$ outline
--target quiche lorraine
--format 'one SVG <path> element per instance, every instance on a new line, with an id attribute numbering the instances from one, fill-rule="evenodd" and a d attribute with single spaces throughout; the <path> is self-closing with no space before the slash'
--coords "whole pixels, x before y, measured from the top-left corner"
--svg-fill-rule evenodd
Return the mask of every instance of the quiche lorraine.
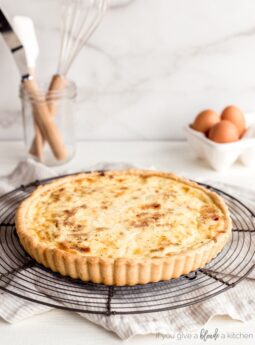
<path id="1" fill-rule="evenodd" d="M 223 249 L 231 234 L 231 221 L 227 207 L 221 197 L 195 183 L 165 172 L 136 170 L 83 173 L 58 179 L 37 188 L 18 208 L 16 216 L 16 227 L 20 242 L 34 260 L 60 274 L 87 281 L 109 285 L 130 285 L 143 284 L 176 278 L 203 267 L 209 262 Z"/>

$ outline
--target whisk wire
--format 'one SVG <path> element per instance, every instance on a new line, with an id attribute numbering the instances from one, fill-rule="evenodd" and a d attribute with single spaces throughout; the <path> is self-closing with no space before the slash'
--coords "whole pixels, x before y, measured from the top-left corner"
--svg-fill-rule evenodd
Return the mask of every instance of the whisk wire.
<path id="1" fill-rule="evenodd" d="M 74 60 L 80 51 L 98 27 L 105 13 L 108 6 L 108 0 L 71 0 L 65 9 L 62 30 L 62 34 L 60 54 L 58 68 L 58 73 L 65 76 L 70 68 Z"/>
<path id="2" fill-rule="evenodd" d="M 79 23 L 79 4 L 76 0 L 71 7 L 70 5 L 70 20 L 69 25 L 66 32 L 66 47 L 65 56 L 64 54 L 65 59 L 63 62 L 63 66 L 64 66 L 69 55 L 73 48 L 73 42 L 74 40 L 73 36 L 73 32 L 76 32 L 76 26 L 78 21 Z"/>
<path id="3" fill-rule="evenodd" d="M 65 70 L 66 70 L 65 66 L 66 66 L 70 57 L 76 46 L 76 43 L 78 38 L 81 34 L 83 30 L 83 28 L 86 23 L 89 16 L 90 7 L 86 7 L 85 9 L 82 9 L 82 12 L 83 16 L 81 16 L 80 11 L 80 9 L 76 7 L 76 15 L 77 19 L 74 26 L 72 31 L 69 34 L 70 49 L 66 55 L 66 59 L 64 63 L 63 64 L 63 69 L 62 73 L 65 74 L 66 74 Z"/>
<path id="4" fill-rule="evenodd" d="M 64 62 L 67 55 L 67 48 L 69 37 L 69 28 L 70 24 L 72 7 L 69 5 L 68 7 L 65 3 L 65 6 L 63 6 L 62 19 L 63 17 L 62 24 L 62 31 L 60 55 L 59 60 L 58 68 L 59 74 L 61 71 L 61 64 L 62 66 Z"/>
<path id="5" fill-rule="evenodd" d="M 66 18 L 64 14 L 64 10 L 62 8 L 61 17 L 61 32 L 62 32 L 60 44 L 60 51 L 59 55 L 58 66 L 57 70 L 60 71 L 60 68 L 61 62 L 63 59 L 63 52 L 64 48 L 65 36 L 63 33 L 64 33 L 65 27 Z"/>

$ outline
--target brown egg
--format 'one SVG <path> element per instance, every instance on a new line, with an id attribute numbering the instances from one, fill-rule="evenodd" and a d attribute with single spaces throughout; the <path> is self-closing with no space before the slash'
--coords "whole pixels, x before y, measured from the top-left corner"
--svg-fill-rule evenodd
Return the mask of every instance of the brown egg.
<path id="1" fill-rule="evenodd" d="M 233 106 L 229 106 L 224 109 L 221 115 L 221 119 L 230 121 L 234 123 L 238 130 L 239 136 L 240 138 L 243 134 L 245 129 L 245 119 L 243 114 L 241 110 L 235 106 L 231 105 Z"/>
<path id="2" fill-rule="evenodd" d="M 224 120 L 222 120 L 216 124 L 210 129 L 208 137 L 213 141 L 217 143 L 227 143 L 234 142 L 239 140 L 239 133 L 237 127 L 230 121 Z"/>
<path id="3" fill-rule="evenodd" d="M 208 109 L 209 110 L 205 110 L 198 114 L 193 123 L 191 126 L 194 130 L 199 131 L 205 133 L 214 125 L 221 120 L 219 116 L 215 111 Z"/>

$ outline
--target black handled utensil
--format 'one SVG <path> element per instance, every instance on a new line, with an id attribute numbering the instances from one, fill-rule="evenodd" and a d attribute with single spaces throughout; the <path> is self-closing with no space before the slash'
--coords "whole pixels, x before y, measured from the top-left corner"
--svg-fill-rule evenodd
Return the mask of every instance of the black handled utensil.
<path id="1" fill-rule="evenodd" d="M 1 9 L 0 10 L 0 32 L 2 35 L 13 56 L 14 59 L 21 75 L 22 80 L 28 79 L 31 78 L 28 67 L 24 48 L 20 40 L 14 31 L 7 18 Z"/>
<path id="2" fill-rule="evenodd" d="M 0 32 L 4 39 L 12 54 L 21 75 L 21 79 L 26 90 L 33 100 L 37 100 L 38 96 L 38 87 L 36 82 L 32 75 L 29 72 L 25 51 L 23 46 L 19 38 L 13 29 L 9 21 L 1 9 L 0 10 Z M 51 147 L 52 150 L 56 158 L 60 160 L 64 160 L 67 156 L 67 152 L 63 141 L 58 129 L 55 124 L 50 115 L 47 104 L 43 99 L 38 102 L 33 102 L 33 113 L 35 121 L 38 126 Z"/>

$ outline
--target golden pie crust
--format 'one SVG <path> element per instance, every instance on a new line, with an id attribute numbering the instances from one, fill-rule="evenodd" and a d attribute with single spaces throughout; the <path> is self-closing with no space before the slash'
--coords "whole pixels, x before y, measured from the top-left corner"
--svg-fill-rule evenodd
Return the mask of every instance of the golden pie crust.
<path id="1" fill-rule="evenodd" d="M 116 286 L 143 284 L 176 278 L 203 267 L 221 251 L 230 237 L 232 226 L 227 206 L 219 195 L 195 183 L 170 173 L 134 169 L 130 170 L 84 173 L 57 179 L 50 183 L 38 187 L 19 207 L 16 214 L 16 227 L 20 242 L 33 259 L 48 268 L 65 276 L 107 285 L 118 285 Z"/>

